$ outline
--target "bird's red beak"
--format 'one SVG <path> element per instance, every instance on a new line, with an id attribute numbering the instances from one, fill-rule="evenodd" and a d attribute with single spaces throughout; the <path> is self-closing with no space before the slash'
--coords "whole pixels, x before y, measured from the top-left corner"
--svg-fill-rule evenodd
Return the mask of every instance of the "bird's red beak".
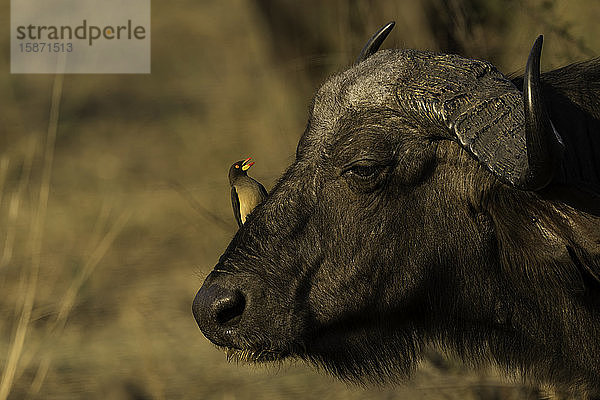
<path id="1" fill-rule="evenodd" d="M 253 164 L 254 166 L 254 162 L 249 162 L 252 158 L 253 157 L 248 157 L 247 160 L 246 158 L 242 164 L 242 170 L 245 171 L 249 169 Z"/>

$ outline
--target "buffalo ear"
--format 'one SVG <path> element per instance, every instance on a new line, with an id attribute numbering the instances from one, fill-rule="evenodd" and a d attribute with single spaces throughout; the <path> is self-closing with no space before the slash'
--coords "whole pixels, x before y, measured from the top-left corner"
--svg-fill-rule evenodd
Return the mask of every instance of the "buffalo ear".
<path id="1" fill-rule="evenodd" d="M 357 64 L 363 61 L 369 57 L 377 51 L 383 42 L 387 37 L 395 25 L 395 21 L 391 21 L 386 24 L 379 29 L 369 40 L 363 48 L 355 62 Z"/>
<path id="2" fill-rule="evenodd" d="M 499 95 L 472 101 L 473 106 L 450 124 L 459 142 L 500 179 L 519 189 L 535 191 L 542 189 L 550 183 L 561 162 L 564 146 L 547 113 L 541 89 L 540 72 L 540 59 L 543 40 L 541 34 L 536 40 L 530 52 L 525 71 L 523 93 L 518 95 L 513 88 Z M 508 83 L 499 77 L 487 82 L 503 86 Z M 480 79 L 480 90 L 486 90 L 483 83 L 484 79 Z"/>

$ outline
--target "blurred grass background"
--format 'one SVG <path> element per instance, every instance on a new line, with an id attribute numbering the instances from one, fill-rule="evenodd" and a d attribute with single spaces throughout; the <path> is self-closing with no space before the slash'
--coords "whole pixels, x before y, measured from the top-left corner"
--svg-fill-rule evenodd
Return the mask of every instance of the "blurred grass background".
<path id="1" fill-rule="evenodd" d="M 600 1 L 530 0 L 319 1 L 263 0 L 152 2 L 152 75 L 11 75 L 9 55 L 9 0 L 1 0 L 0 11 L 0 131 L 0 397 L 39 399 L 394 399 L 399 398 L 504 399 L 534 398 L 536 391 L 517 383 L 509 383 L 493 371 L 470 371 L 454 360 L 443 360 L 433 353 L 410 383 L 384 388 L 350 387 L 299 363 L 267 368 L 233 365 L 201 335 L 190 312 L 192 298 L 236 230 L 230 204 L 227 171 L 232 162 L 252 155 L 257 163 L 251 173 L 269 188 L 293 158 L 296 144 L 303 130 L 312 93 L 329 75 L 350 65 L 372 32 L 390 19 L 398 23 L 383 47 L 405 47 L 452 52 L 493 62 L 505 73 L 520 72 L 536 34 L 545 33 L 543 68 L 547 69 L 600 55 Z"/>

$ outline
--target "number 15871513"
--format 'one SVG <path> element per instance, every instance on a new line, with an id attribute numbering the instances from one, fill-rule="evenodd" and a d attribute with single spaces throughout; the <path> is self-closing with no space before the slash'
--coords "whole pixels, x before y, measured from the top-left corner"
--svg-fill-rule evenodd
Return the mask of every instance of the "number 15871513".
<path id="1" fill-rule="evenodd" d="M 36 42 L 27 42 L 25 43 L 19 43 L 21 53 L 22 52 L 29 53 L 50 53 L 69 52 L 73 52 L 73 44 L 69 42 L 70 43 L 58 43 Z"/>

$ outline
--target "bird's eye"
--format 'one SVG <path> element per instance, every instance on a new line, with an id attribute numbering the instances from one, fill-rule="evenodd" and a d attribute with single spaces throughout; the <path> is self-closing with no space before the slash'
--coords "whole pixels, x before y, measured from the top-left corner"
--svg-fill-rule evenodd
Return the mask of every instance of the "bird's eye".
<path id="1" fill-rule="evenodd" d="M 239 168 L 239 165 L 235 165 L 235 168 Z"/>

